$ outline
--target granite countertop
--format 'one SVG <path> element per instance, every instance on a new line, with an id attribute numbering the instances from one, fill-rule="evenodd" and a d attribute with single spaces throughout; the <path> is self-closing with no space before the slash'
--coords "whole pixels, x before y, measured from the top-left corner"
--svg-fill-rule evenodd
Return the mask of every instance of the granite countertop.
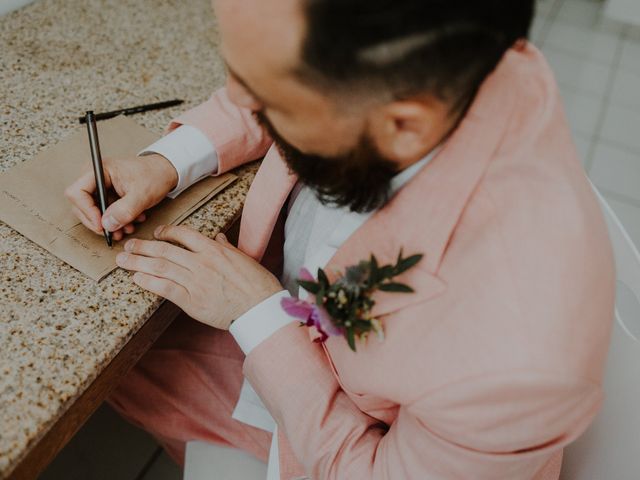
<path id="1" fill-rule="evenodd" d="M 130 117 L 147 128 L 160 134 L 172 116 L 203 101 L 224 81 L 224 67 L 216 52 L 216 28 L 209 0 L 41 0 L 0 18 L 0 172 L 24 161 L 78 127 L 77 117 L 87 110 L 102 111 L 182 97 L 188 102 L 180 106 Z M 136 287 L 130 280 L 130 274 L 119 269 L 97 284 L 0 222 L 0 478 L 4 477 L 96 377 L 159 306 L 161 299 Z M 235 171 L 241 178 L 184 222 L 212 237 L 238 214 L 258 165 L 252 164 Z"/>

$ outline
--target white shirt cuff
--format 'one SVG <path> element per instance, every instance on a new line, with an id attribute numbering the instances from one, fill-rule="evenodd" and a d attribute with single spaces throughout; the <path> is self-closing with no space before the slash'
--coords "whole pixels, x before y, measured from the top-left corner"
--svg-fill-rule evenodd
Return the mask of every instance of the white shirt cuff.
<path id="1" fill-rule="evenodd" d="M 183 191 L 203 178 L 214 173 L 218 170 L 218 159 L 215 147 L 204 133 L 195 127 L 188 125 L 182 125 L 177 128 L 142 151 L 137 155 L 159 154 L 166 158 L 174 167 L 178 174 L 178 185 L 167 196 L 173 199 Z"/>
<path id="2" fill-rule="evenodd" d="M 282 290 L 253 307 L 237 319 L 232 323 L 229 330 L 242 350 L 247 355 L 257 346 L 281 328 L 295 321 L 300 321 L 295 318 L 288 315 L 280 305 L 281 299 L 290 296 L 288 290 Z"/>

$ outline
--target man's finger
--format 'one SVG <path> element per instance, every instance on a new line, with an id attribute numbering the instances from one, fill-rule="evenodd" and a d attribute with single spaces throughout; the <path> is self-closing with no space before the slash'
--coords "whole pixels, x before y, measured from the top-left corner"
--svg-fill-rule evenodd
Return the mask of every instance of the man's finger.
<path id="1" fill-rule="evenodd" d="M 87 225 L 91 230 L 96 231 L 101 228 L 100 221 L 100 211 L 96 205 L 93 196 L 95 189 L 95 180 L 93 174 L 85 174 L 65 190 L 65 196 L 79 211 L 83 213 L 86 219 L 92 226 Z"/>
<path id="2" fill-rule="evenodd" d="M 221 242 L 219 243 L 227 244 L 229 243 L 225 234 L 221 232 L 215 236 L 215 240 Z"/>
<path id="3" fill-rule="evenodd" d="M 124 252 L 116 256 L 116 262 L 118 266 L 127 270 L 145 273 L 155 277 L 167 279 L 181 285 L 186 285 L 191 277 L 189 271 L 183 267 L 164 258 L 147 257 Z"/>
<path id="4" fill-rule="evenodd" d="M 192 253 L 169 243 L 160 241 L 150 241 L 138 239 L 131 239 L 126 242 L 124 246 L 126 252 L 149 257 L 163 258 L 189 269 L 193 262 Z"/>
<path id="5" fill-rule="evenodd" d="M 228 253 L 232 255 L 239 250 L 229 241 L 224 233 L 220 232 L 214 238 L 215 242 L 219 244 L 223 247 L 223 253 Z"/>
<path id="6" fill-rule="evenodd" d="M 163 225 L 165 226 L 160 226 L 153 232 L 156 239 L 180 244 L 184 246 L 188 249 L 194 252 L 200 252 L 217 244 L 194 229 L 184 226 Z"/>
<path id="7" fill-rule="evenodd" d="M 214 238 L 215 241 L 225 246 L 225 248 L 233 250 L 237 250 L 237 249 L 228 239 L 224 233 L 220 232 Z"/>
<path id="8" fill-rule="evenodd" d="M 188 297 L 188 293 L 185 288 L 170 280 L 143 273 L 138 272 L 133 275 L 133 281 L 140 287 L 164 298 L 165 298 L 178 306 L 184 306 Z"/>
<path id="9" fill-rule="evenodd" d="M 141 223 L 145 221 L 146 219 L 146 215 L 145 213 L 141 213 L 134 221 L 134 223 Z"/>
<path id="10" fill-rule="evenodd" d="M 142 199 L 135 195 L 136 194 L 129 193 L 119 199 L 108 207 L 102 219 L 102 226 L 109 231 L 113 232 L 122 228 L 126 225 L 132 223 L 140 214 L 144 209 L 145 205 L 143 203 Z"/>
<path id="11" fill-rule="evenodd" d="M 88 219 L 84 212 L 83 212 L 75 206 L 72 206 L 72 212 L 82 223 L 85 227 L 94 232 L 98 234 L 102 234 L 102 228 L 98 227 L 99 223 L 99 216 L 98 218 L 98 222 L 92 221 Z"/>

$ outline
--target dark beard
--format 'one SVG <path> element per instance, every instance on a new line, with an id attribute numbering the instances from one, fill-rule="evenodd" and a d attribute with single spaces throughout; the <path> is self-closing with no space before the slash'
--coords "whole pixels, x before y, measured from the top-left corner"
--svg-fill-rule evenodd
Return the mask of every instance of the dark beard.
<path id="1" fill-rule="evenodd" d="M 261 126 L 265 128 L 275 143 L 292 173 L 297 175 L 301 182 L 312 189 L 322 204 L 349 208 L 352 212 L 364 213 L 374 210 L 384 205 L 390 197 L 391 180 L 398 172 L 397 165 L 382 156 L 368 136 L 363 136 L 356 147 L 345 155 L 333 157 L 325 157 L 304 153 L 290 144 L 279 135 L 263 112 L 254 112 L 255 117 Z"/>

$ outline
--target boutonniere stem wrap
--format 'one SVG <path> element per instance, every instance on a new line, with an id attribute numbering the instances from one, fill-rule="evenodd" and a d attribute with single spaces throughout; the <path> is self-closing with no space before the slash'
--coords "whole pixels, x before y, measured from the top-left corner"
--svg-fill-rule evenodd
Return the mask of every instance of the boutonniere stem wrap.
<path id="1" fill-rule="evenodd" d="M 320 335 L 315 341 L 323 342 L 331 336 L 344 335 L 351 350 L 356 351 L 356 340 L 365 341 L 370 332 L 374 332 L 381 342 L 384 338 L 382 322 L 371 314 L 375 303 L 372 296 L 375 291 L 402 293 L 406 294 L 414 291 L 411 287 L 405 284 L 393 281 L 395 277 L 405 272 L 416 265 L 424 255 L 418 254 L 403 258 L 401 250 L 395 265 L 379 265 L 375 256 L 371 255 L 369 261 L 361 261 L 356 265 L 347 267 L 343 275 L 339 275 L 334 283 L 330 283 L 324 269 L 318 269 L 316 280 L 307 269 L 301 269 L 297 283 L 314 297 L 315 302 L 303 300 L 291 297 L 282 299 L 281 305 L 287 314 L 301 320 L 301 325 L 316 328 Z"/>

